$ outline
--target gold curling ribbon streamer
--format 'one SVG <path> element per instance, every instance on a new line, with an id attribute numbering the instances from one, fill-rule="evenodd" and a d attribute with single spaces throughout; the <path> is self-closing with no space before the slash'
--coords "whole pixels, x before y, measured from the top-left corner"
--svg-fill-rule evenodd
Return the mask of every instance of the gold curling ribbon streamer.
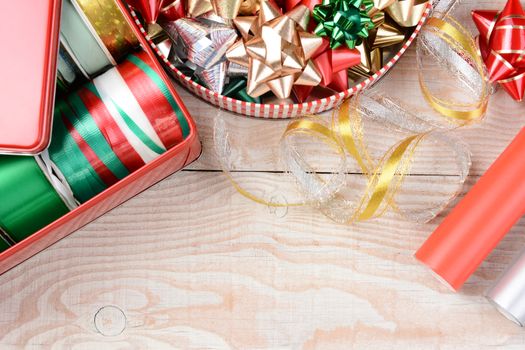
<path id="1" fill-rule="evenodd" d="M 443 99 L 433 94 L 426 84 L 422 66 L 424 40 L 420 37 L 418 40 L 418 69 L 419 81 L 422 92 L 427 102 L 435 111 L 459 124 L 466 124 L 480 120 L 485 114 L 487 109 L 490 92 L 490 88 L 484 64 L 479 53 L 474 39 L 467 29 L 462 26 L 459 22 L 450 16 L 446 16 L 444 19 L 433 17 L 429 18 L 420 35 L 427 35 L 427 33 L 431 33 L 448 44 L 448 49 L 452 50 L 459 55 L 474 68 L 481 78 L 481 82 L 479 98 L 474 103 L 464 103 Z M 446 55 L 446 52 L 440 52 L 439 55 Z"/>
<path id="2" fill-rule="evenodd" d="M 423 133 L 410 136 L 397 143 L 389 149 L 378 163 L 374 164 L 366 147 L 362 130 L 362 125 L 358 110 L 359 100 L 357 96 L 352 100 L 346 100 L 341 106 L 338 111 L 334 111 L 332 122 L 332 129 L 328 129 L 319 123 L 310 121 L 306 123 L 302 120 L 290 123 L 283 137 L 287 137 L 296 132 L 307 133 L 314 137 L 319 134 L 318 138 L 329 145 L 336 144 L 338 149 L 349 154 L 360 167 L 367 178 L 367 184 L 363 194 L 358 202 L 357 206 L 347 201 L 340 195 L 339 191 L 335 191 L 332 198 L 317 204 L 323 213 L 333 220 L 350 224 L 356 221 L 365 221 L 380 216 L 390 207 L 396 209 L 394 198 L 410 168 L 416 148 L 422 140 L 428 133 Z M 346 213 L 339 215 L 333 213 L 331 208 L 341 206 L 337 203 L 343 203 L 342 207 Z M 301 176 L 296 173 L 296 177 Z"/>
<path id="3" fill-rule="evenodd" d="M 229 141 L 229 135 L 226 131 L 226 128 L 224 124 L 224 120 L 221 119 L 221 112 L 215 119 L 213 141 L 214 139 L 214 146 L 221 169 L 237 192 L 243 196 L 259 204 L 271 207 L 288 207 L 301 206 L 307 203 L 302 202 L 300 203 L 283 203 L 271 201 L 268 201 L 258 196 L 243 188 L 242 185 L 237 182 L 229 169 L 230 168 L 228 164 L 226 164 L 226 159 L 229 159 L 231 151 Z"/>
<path id="4" fill-rule="evenodd" d="M 380 216 L 390 207 L 398 211 L 394 198 L 409 171 L 415 151 L 420 143 L 430 132 L 424 132 L 407 137 L 390 148 L 378 162 L 374 164 L 364 142 L 361 118 L 358 111 L 358 98 L 346 100 L 333 114 L 331 127 L 326 126 L 318 116 L 310 116 L 292 121 L 287 127 L 281 139 L 281 144 L 295 134 L 303 134 L 319 140 L 335 151 L 342 158 L 342 176 L 345 176 L 346 154 L 350 155 L 359 165 L 367 179 L 366 187 L 357 203 L 348 203 L 340 193 L 340 187 L 336 184 L 331 186 L 314 171 L 304 169 L 309 167 L 297 152 L 293 152 L 298 159 L 293 160 L 300 165 L 299 170 L 288 170 L 298 179 L 305 174 L 312 177 L 321 187 L 325 186 L 329 189 L 324 196 L 317 193 L 307 193 L 303 202 L 293 203 L 285 203 L 270 201 L 264 199 L 243 188 L 234 178 L 225 162 L 228 157 L 228 136 L 224 131 L 224 125 L 217 125 L 217 118 L 214 138 L 216 148 L 222 169 L 234 187 L 240 194 L 253 201 L 271 207 L 290 207 L 306 205 L 317 207 L 326 215 L 335 221 L 349 224 L 356 221 L 365 221 Z M 338 207 L 344 202 L 342 215 L 333 212 L 333 207 Z M 310 190 L 303 188 L 305 193 Z M 288 160 L 288 164 L 293 163 Z"/>

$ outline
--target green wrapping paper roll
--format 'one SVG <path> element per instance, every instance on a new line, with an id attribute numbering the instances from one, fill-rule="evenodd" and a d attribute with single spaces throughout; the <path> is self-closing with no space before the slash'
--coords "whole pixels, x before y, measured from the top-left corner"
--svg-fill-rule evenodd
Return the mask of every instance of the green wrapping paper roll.
<path id="1" fill-rule="evenodd" d="M 14 242 L 19 242 L 69 212 L 69 210 L 51 184 L 34 158 L 30 157 L 6 156 L 0 156 L 0 207 L 0 227 Z"/>

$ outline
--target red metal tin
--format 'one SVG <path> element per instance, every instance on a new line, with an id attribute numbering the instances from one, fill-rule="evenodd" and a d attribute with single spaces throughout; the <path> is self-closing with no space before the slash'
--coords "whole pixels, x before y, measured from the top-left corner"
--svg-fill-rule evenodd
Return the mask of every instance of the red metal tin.
<path id="1" fill-rule="evenodd" d="M 0 96 L 0 104 L 2 111 L 0 115 L 0 153 L 37 154 L 48 146 L 50 139 L 56 80 L 56 71 L 61 5 L 61 0 L 41 0 L 37 1 L 3 1 L 0 7 L 4 15 L 0 23 L 0 32 L 3 33 L 2 46 L 5 53 L 0 57 L 0 81 L 3 87 Z"/>
<path id="2" fill-rule="evenodd" d="M 144 166 L 71 212 L 40 230 L 26 239 L 0 254 L 0 274 L 1 274 L 90 222 L 151 186 L 197 159 L 201 152 L 201 145 L 198 138 L 196 127 L 181 99 L 175 91 L 171 82 L 145 39 L 129 14 L 125 5 L 119 1 L 117 1 L 126 18 L 131 25 L 142 47 L 154 61 L 155 68 L 165 82 L 181 108 L 190 126 L 190 134 L 183 142 L 177 145 L 153 161 Z M 28 54 L 23 52 L 9 52 L 14 56 Z M 58 32 L 58 26 L 54 29 Z"/>

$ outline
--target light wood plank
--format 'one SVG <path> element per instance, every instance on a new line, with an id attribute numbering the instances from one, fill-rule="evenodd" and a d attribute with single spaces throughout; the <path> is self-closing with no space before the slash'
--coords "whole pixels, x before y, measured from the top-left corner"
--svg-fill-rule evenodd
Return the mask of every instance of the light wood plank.
<path id="1" fill-rule="evenodd" d="M 428 224 L 412 223 L 391 212 L 381 219 L 349 226 L 334 223 L 310 207 L 273 209 L 249 201 L 236 192 L 222 173 L 213 150 L 213 119 L 218 110 L 177 87 L 197 123 L 204 147 L 203 156 L 185 171 L 174 175 L 0 277 L 0 349 L 402 349 L 522 349 L 525 338 L 523 331 L 497 313 L 481 295 L 525 245 L 525 220 L 520 221 L 476 272 L 459 294 L 451 293 L 434 279 L 413 257 L 414 252 L 445 216 L 449 209 Z M 276 144 L 287 121 L 264 121 L 228 115 L 224 117 L 243 133 L 242 150 L 234 159 L 235 177 L 249 189 L 256 189 L 263 198 L 293 202 L 297 197 L 294 186 L 277 160 Z M 525 105 L 516 103 L 499 90 L 492 98 L 486 121 L 456 132 L 470 146 L 473 161 L 472 174 L 462 193 L 468 190 L 523 125 Z M 455 185 L 454 170 L 446 147 L 425 147 L 421 152 L 400 200 L 408 206 L 419 207 L 442 200 Z M 411 48 L 381 84 L 380 89 L 403 101 L 411 111 L 423 113 L 425 109 L 414 69 L 416 52 Z M 369 129 L 371 153 L 378 154 L 400 138 L 374 125 Z M 464 0 L 455 15 L 468 24 L 471 8 L 500 8 L 504 2 Z M 358 194 L 364 184 L 362 176 L 349 174 L 349 193 Z M 325 171 L 333 170 L 336 159 L 328 156 L 315 159 Z M 359 168 L 350 166 L 347 171 L 358 174 Z"/>
<path id="2" fill-rule="evenodd" d="M 425 269 L 414 261 L 412 254 L 440 219 L 425 225 L 413 224 L 392 216 L 350 227 L 333 223 L 309 208 L 290 208 L 287 213 L 274 213 L 266 207 L 248 202 L 230 187 L 227 180 L 220 174 L 185 171 L 170 178 L 11 271 L 0 277 L 0 336 L 3 344 L 32 347 L 87 349 L 91 347 L 153 349 L 176 347 L 186 349 L 264 349 L 419 348 L 471 348 L 486 349 L 499 345 L 518 350 L 525 339 L 522 330 L 502 318 L 480 295 L 525 242 L 521 234 L 525 223 L 520 223 L 469 282 L 462 294 L 450 293 L 433 279 Z M 94 317 L 104 307 L 107 319 L 95 328 Z M 111 334 L 121 321 L 126 325 L 123 332 L 115 336 L 103 336 L 100 331 Z M 242 174 L 264 183 L 268 174 Z M 429 182 L 430 178 L 421 178 L 420 187 Z"/>

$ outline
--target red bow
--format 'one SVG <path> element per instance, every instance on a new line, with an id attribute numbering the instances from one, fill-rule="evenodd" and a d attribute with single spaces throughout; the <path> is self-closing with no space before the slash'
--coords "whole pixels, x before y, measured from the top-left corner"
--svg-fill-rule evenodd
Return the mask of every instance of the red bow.
<path id="1" fill-rule="evenodd" d="M 127 0 L 127 3 L 131 6 L 144 17 L 144 19 L 148 24 L 156 21 L 160 11 L 161 7 L 163 6 L 164 0 Z"/>
<path id="2" fill-rule="evenodd" d="M 164 0 L 164 6 L 160 12 L 159 17 L 161 21 L 169 22 L 177 20 L 177 19 L 186 17 L 185 6 L 183 0 Z"/>
<path id="3" fill-rule="evenodd" d="M 323 45 L 318 50 L 313 59 L 320 73 L 322 78 L 320 86 L 329 88 L 339 92 L 349 89 L 348 76 L 348 68 L 352 67 L 361 63 L 361 57 L 360 52 L 356 49 L 350 49 L 346 47 L 341 47 L 337 49 L 333 50 L 329 48 L 329 41 L 324 38 Z M 313 86 L 296 86 L 293 90 L 295 96 L 300 103 L 304 102 L 313 90 Z"/>
<path id="4" fill-rule="evenodd" d="M 314 6 L 322 4 L 322 0 L 282 0 L 279 2 L 283 3 L 283 7 L 287 10 L 285 11 L 289 11 L 296 7 L 297 5 L 302 4 L 306 6 L 312 11 L 314 7 Z"/>
<path id="5" fill-rule="evenodd" d="M 472 16 L 480 34 L 479 43 L 481 54 L 487 68 L 490 80 L 497 82 L 516 100 L 519 101 L 523 100 L 525 89 L 525 13 L 519 1 L 520 0 L 509 0 L 502 12 L 483 10 L 477 10 L 472 12 Z"/>

